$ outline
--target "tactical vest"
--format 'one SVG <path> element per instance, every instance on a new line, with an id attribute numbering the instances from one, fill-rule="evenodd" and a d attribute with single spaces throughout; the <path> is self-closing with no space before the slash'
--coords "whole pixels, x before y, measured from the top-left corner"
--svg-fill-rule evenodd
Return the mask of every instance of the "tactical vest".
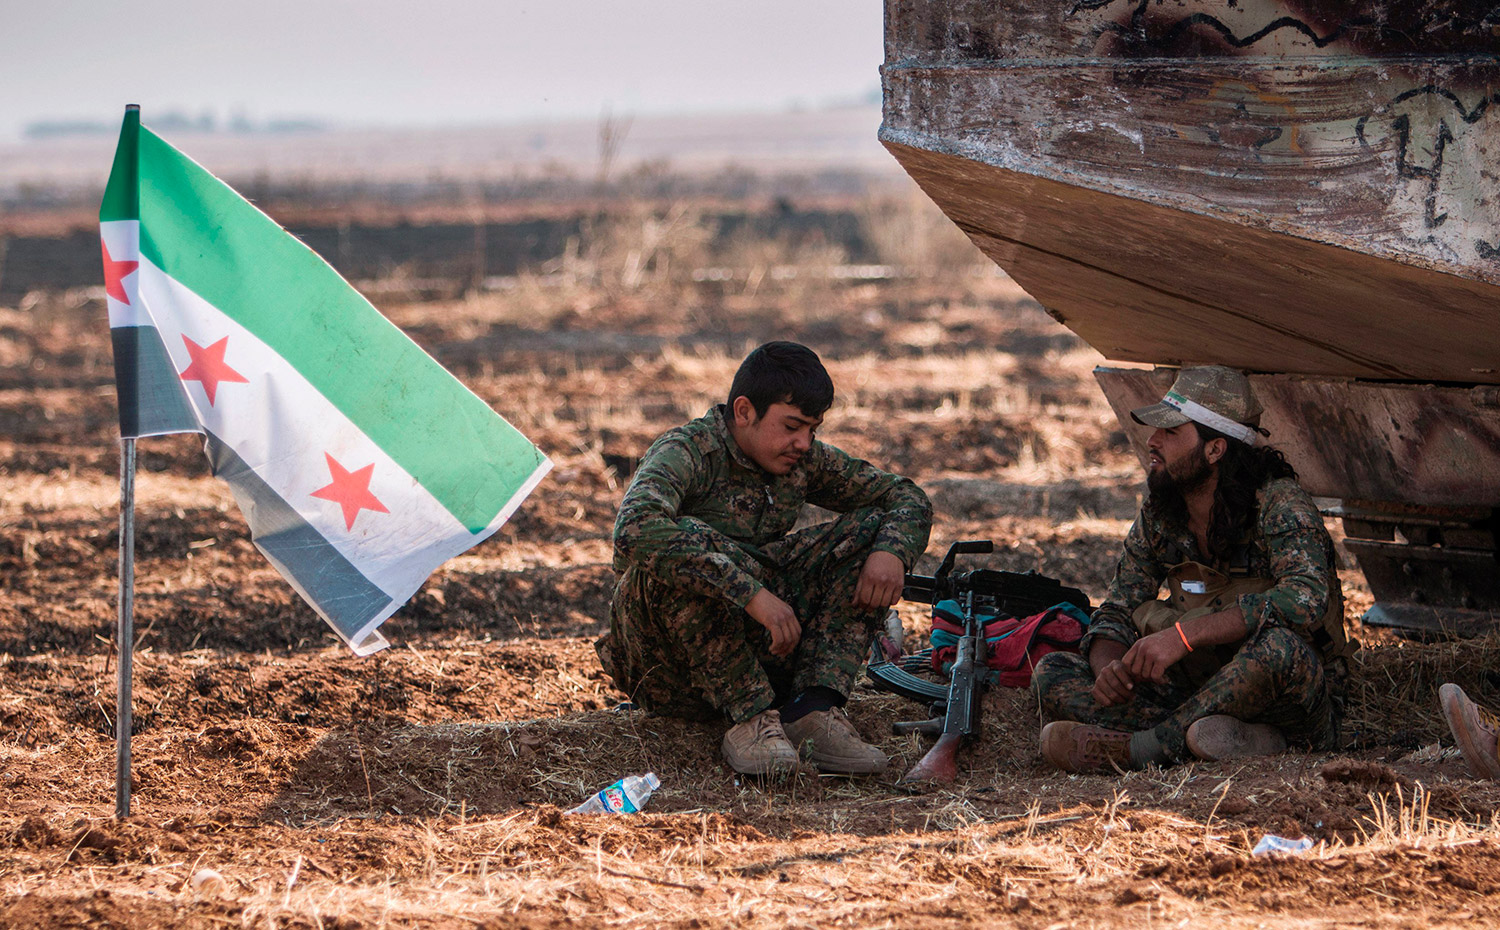
<path id="1" fill-rule="evenodd" d="M 1169 567 L 1166 581 L 1170 592 L 1165 600 L 1153 600 L 1139 606 L 1131 616 L 1137 631 L 1143 636 L 1169 628 L 1179 622 L 1231 608 L 1242 594 L 1262 593 L 1275 586 L 1274 580 L 1248 574 L 1248 558 L 1234 558 L 1227 574 L 1193 560 Z M 1328 606 L 1321 618 L 1309 628 L 1294 630 L 1312 645 L 1326 664 L 1337 658 L 1346 658 L 1355 651 L 1345 633 L 1342 593 L 1335 574 L 1330 588 Z M 1233 656 L 1241 644 L 1237 642 L 1190 653 L 1182 659 L 1183 670 L 1195 684 L 1200 684 Z"/>

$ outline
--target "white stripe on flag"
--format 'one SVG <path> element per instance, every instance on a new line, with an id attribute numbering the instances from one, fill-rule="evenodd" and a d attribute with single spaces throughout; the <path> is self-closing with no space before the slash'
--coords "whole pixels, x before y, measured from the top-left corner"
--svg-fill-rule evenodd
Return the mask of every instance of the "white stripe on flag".
<path id="1" fill-rule="evenodd" d="M 100 222 L 101 238 L 113 261 L 139 261 L 139 222 L 134 220 Z M 121 283 L 130 304 L 125 304 L 110 296 L 106 297 L 110 328 L 115 328 L 123 326 L 152 326 L 151 318 L 141 308 L 138 296 L 139 272 L 124 277 Z"/>

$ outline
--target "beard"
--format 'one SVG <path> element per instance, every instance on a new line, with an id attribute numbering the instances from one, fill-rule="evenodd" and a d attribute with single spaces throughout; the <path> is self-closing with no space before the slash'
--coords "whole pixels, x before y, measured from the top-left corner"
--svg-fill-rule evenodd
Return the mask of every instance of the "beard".
<path id="1" fill-rule="evenodd" d="M 1203 486 L 1214 472 L 1204 453 L 1204 444 L 1200 443 L 1193 453 L 1174 466 L 1169 465 L 1148 472 L 1147 481 L 1150 502 L 1168 513 L 1186 513 L 1185 495 Z"/>

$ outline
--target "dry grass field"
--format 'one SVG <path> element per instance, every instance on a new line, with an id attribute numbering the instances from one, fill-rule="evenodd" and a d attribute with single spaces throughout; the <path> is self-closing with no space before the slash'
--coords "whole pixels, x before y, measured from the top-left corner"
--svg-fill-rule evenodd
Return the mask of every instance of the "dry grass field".
<path id="1" fill-rule="evenodd" d="M 1029 692 L 991 692 L 981 739 L 965 751 L 956 785 L 913 792 L 893 783 L 925 748 L 889 726 L 920 711 L 897 697 L 861 690 L 850 703 L 855 722 L 896 760 L 890 777 L 738 779 L 719 760 L 719 729 L 622 710 L 590 647 L 607 620 L 611 521 L 633 463 L 655 435 L 716 403 L 744 351 L 767 338 L 797 338 L 822 353 L 841 391 L 823 438 L 913 477 L 931 492 L 939 515 L 924 571 L 954 539 L 994 538 L 990 567 L 1043 570 L 1099 597 L 1138 499 L 1141 472 L 1089 372 L 1101 361 L 915 200 L 870 204 L 869 224 L 907 273 L 870 282 L 840 271 L 841 256 L 815 242 L 747 241 L 710 276 L 692 273 L 704 232 L 664 207 L 629 206 L 562 266 L 447 302 L 404 302 L 397 287 L 377 299 L 388 316 L 553 457 L 557 468 L 501 533 L 445 566 L 384 629 L 395 646 L 371 659 L 353 658 L 253 549 L 240 517 L 191 436 L 142 441 L 139 483 L 133 817 L 113 820 L 114 623 L 119 471 L 111 361 L 101 293 L 33 293 L 0 316 L 0 927 L 376 928 L 583 927 L 1378 927 L 1495 926 L 1500 920 L 1500 785 L 1471 779 L 1449 745 L 1434 692 L 1447 679 L 1495 702 L 1500 641 L 1422 645 L 1371 635 L 1356 660 L 1346 748 L 1337 753 L 1079 778 L 1054 772 L 1037 756 L 1037 707 Z M 651 769 L 663 783 L 644 814 L 626 818 L 561 813 L 618 776 Z M 1313 850 L 1296 858 L 1256 859 L 1249 850 L 1266 833 L 1315 839 Z M 1370 600 L 1357 571 L 1345 571 L 1352 621 Z M 919 604 L 901 606 L 912 636 L 925 631 Z"/>

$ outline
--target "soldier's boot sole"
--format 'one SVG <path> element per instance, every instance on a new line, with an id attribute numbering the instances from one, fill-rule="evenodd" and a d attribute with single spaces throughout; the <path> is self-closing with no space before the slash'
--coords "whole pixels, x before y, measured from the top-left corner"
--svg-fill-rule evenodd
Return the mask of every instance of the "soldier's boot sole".
<path id="1" fill-rule="evenodd" d="M 1219 714 L 1201 718 L 1189 726 L 1186 735 L 1187 748 L 1197 758 L 1207 761 L 1276 754 L 1285 751 L 1287 744 L 1285 738 L 1279 729 L 1271 725 L 1248 723 L 1231 716 Z"/>
<path id="2" fill-rule="evenodd" d="M 807 747 L 805 753 L 806 759 L 822 773 L 855 775 L 866 774 L 878 774 L 884 772 L 889 764 L 889 758 L 877 747 L 869 746 L 870 752 L 858 754 L 838 754 L 819 751 L 815 744 L 809 745 L 803 744 Z"/>
<path id="3" fill-rule="evenodd" d="M 1448 683 L 1440 686 L 1439 693 L 1441 708 L 1456 742 L 1472 774 L 1480 778 L 1500 778 L 1500 760 L 1497 756 L 1497 735 L 1493 720 L 1487 721 L 1485 712 L 1469 699 L 1457 684 Z"/>
<path id="4" fill-rule="evenodd" d="M 796 771 L 800 763 L 795 750 L 787 743 L 787 750 L 784 754 L 780 753 L 758 755 L 753 757 L 733 756 L 727 752 L 723 753 L 726 763 L 736 772 L 743 775 L 759 776 L 789 774 Z"/>

